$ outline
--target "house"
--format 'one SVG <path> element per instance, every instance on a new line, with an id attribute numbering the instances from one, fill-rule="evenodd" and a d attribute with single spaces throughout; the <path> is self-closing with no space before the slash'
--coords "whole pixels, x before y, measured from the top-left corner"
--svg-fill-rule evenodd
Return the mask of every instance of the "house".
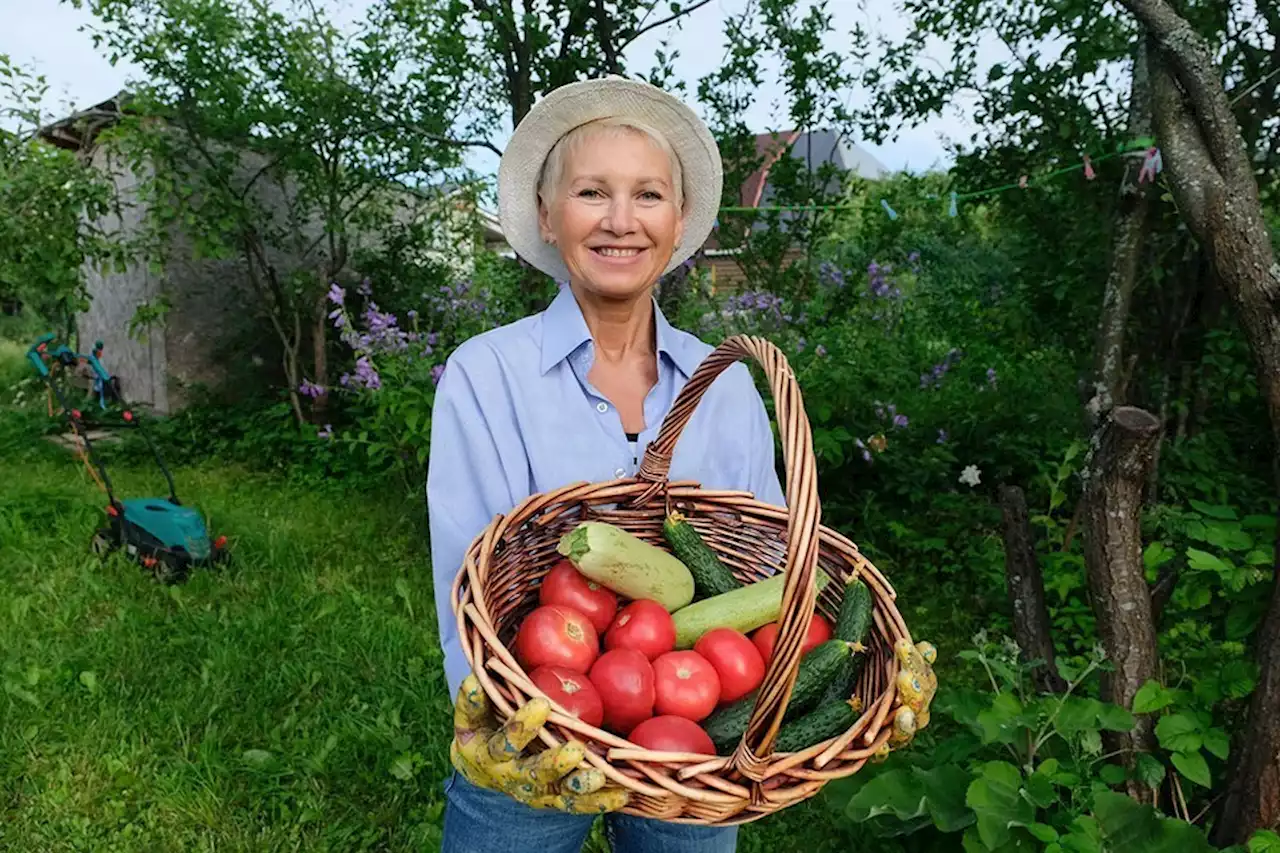
<path id="1" fill-rule="evenodd" d="M 768 207 L 775 202 L 776 190 L 769 180 L 770 172 L 785 154 L 802 161 L 810 171 L 817 171 L 826 163 L 832 164 L 838 173 L 825 189 L 829 194 L 839 194 L 844 175 L 853 175 L 866 180 L 879 180 L 889 176 L 889 170 L 870 153 L 830 129 L 807 131 L 790 130 L 755 135 L 756 156 L 762 160 L 761 166 L 744 181 L 739 191 L 738 206 L 750 208 Z M 746 275 L 737 260 L 738 249 L 721 247 L 714 230 L 706 243 L 699 267 L 709 270 L 713 290 L 719 292 L 735 290 L 745 282 Z M 788 263 L 801 255 L 800 249 L 793 249 L 787 259 Z M 784 211 L 780 216 L 784 222 L 796 214 Z"/>
<path id="2" fill-rule="evenodd" d="M 121 270 L 85 266 L 84 277 L 91 304 L 76 320 L 81 341 L 104 341 L 103 364 L 120 379 L 124 399 L 162 414 L 176 411 L 190 400 L 193 388 L 254 388 L 283 383 L 281 342 L 266 320 L 248 308 L 262 302 L 243 256 L 216 259 L 199 256 L 192 235 L 176 228 L 167 233 L 168 257 L 163 270 L 136 262 Z M 147 219 L 139 175 L 98 137 L 117 122 L 128 108 L 128 94 L 120 94 L 40 128 L 37 135 L 48 143 L 71 150 L 113 181 L 117 210 L 100 227 L 126 238 L 141 234 Z M 456 276 L 466 276 L 477 243 L 501 252 L 505 244 L 494 214 L 474 210 L 467 193 L 451 188 L 423 191 L 389 183 L 384 200 L 398 222 L 431 215 L 433 239 L 421 249 L 423 260 L 447 261 Z M 317 216 L 297 223 L 287 201 L 293 186 L 286 180 L 255 180 L 268 165 L 264 157 L 247 150 L 240 155 L 242 182 L 264 208 L 292 216 L 280 223 L 291 239 L 290 247 L 269 251 L 269 261 L 282 283 L 290 273 L 316 275 L 313 249 L 323 235 Z M 380 234 L 352 234 L 350 252 L 376 245 Z M 159 320 L 148 329 L 131 329 L 136 319 L 147 314 Z"/>

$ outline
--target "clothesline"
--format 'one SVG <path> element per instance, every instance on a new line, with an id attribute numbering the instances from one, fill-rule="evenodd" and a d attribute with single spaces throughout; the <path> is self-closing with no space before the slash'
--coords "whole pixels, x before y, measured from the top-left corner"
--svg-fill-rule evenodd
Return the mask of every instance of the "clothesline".
<path id="1" fill-rule="evenodd" d="M 950 193 L 951 217 L 957 214 L 956 206 L 958 202 L 1040 184 L 1067 173 L 1084 170 L 1089 180 L 1094 177 L 1092 169 L 1093 164 L 1117 157 L 1140 152 L 1146 152 L 1143 170 L 1154 178 L 1154 173 L 1162 169 L 1159 150 L 1154 144 L 1155 140 L 1151 137 L 1141 137 L 1119 145 L 1115 150 L 1094 157 L 1083 155 L 1081 162 L 1060 168 L 1035 178 L 1024 175 L 1019 180 L 976 191 Z M 827 205 L 764 205 L 752 207 L 744 206 L 725 206 L 720 208 L 721 213 L 778 211 L 830 211 L 850 209 L 862 206 L 853 202 Z M 896 218 L 896 213 L 884 198 L 880 202 L 892 218 Z M 929 199 L 937 199 L 937 195 L 929 195 Z"/>

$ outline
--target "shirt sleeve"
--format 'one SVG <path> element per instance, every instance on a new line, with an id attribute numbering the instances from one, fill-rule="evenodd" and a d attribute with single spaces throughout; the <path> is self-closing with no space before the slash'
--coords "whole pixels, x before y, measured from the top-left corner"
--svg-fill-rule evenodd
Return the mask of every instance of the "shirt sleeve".
<path id="1" fill-rule="evenodd" d="M 436 391 L 433 408 L 426 491 L 435 605 L 450 701 L 455 697 L 461 682 L 471 670 L 462 651 L 451 601 L 452 585 L 472 541 L 496 515 L 509 511 L 516 504 L 516 495 L 527 494 L 527 483 L 517 482 L 528 470 L 510 406 L 503 404 L 504 395 L 501 377 L 487 370 L 482 359 L 471 359 L 471 365 L 459 357 L 461 347 L 448 362 Z"/>
<path id="2" fill-rule="evenodd" d="M 747 487 L 761 502 L 780 507 L 786 507 L 785 493 L 778 474 L 776 444 L 769 415 L 761 395 L 748 376 L 751 414 L 749 424 L 753 462 L 749 474 Z"/>

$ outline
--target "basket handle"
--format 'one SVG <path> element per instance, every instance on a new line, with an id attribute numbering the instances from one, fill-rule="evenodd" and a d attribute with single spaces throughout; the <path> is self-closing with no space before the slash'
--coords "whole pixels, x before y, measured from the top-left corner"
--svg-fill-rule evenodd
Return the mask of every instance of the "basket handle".
<path id="1" fill-rule="evenodd" d="M 643 505 L 665 489 L 676 442 L 710 384 L 726 369 L 739 360 L 749 357 L 760 363 L 771 386 L 786 468 L 785 494 L 788 511 L 786 563 L 779 632 L 744 735 L 731 761 L 746 777 L 760 781 L 790 697 L 802 655 L 801 649 L 816 603 L 816 581 L 820 511 L 811 431 L 797 381 L 782 351 L 761 337 L 738 335 L 727 338 L 704 359 L 682 389 L 665 418 L 656 439 L 647 448 L 636 478 L 650 484 L 635 502 Z"/>

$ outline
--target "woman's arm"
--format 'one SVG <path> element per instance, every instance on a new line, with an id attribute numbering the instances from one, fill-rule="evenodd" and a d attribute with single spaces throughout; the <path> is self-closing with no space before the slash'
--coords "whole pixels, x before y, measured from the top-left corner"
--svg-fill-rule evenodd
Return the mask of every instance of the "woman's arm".
<path id="1" fill-rule="evenodd" d="M 507 403 L 496 357 L 490 350 L 463 346 L 450 358 L 437 388 L 432 417 L 431 440 L 426 489 L 435 604 L 449 696 L 455 696 L 470 667 L 462 653 L 451 603 L 451 587 L 471 543 L 497 514 L 508 512 L 527 491 L 527 464 L 511 407 Z"/>

